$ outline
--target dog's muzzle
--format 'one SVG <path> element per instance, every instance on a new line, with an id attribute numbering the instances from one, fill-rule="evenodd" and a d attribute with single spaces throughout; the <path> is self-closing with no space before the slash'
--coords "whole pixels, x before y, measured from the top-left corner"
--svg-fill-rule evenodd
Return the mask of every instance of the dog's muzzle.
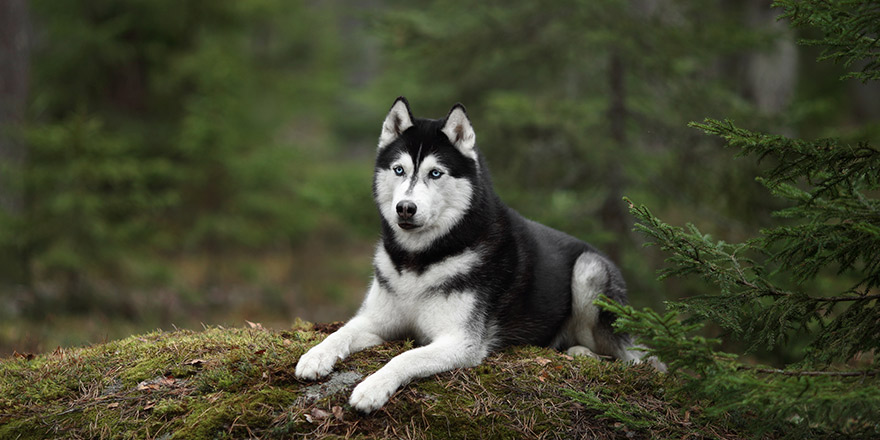
<path id="1" fill-rule="evenodd" d="M 417 208 L 416 204 L 410 201 L 401 201 L 396 206 L 396 210 L 398 217 L 398 226 L 406 230 L 417 229 L 420 225 L 413 223 L 413 218 L 417 212 Z"/>

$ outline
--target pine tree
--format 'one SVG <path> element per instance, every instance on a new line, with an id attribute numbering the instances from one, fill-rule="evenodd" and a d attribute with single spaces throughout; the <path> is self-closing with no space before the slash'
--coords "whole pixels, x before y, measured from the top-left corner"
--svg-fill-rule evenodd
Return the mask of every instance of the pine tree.
<path id="1" fill-rule="evenodd" d="M 762 433 L 770 430 L 790 438 L 880 435 L 880 372 L 875 357 L 880 349 L 880 149 L 868 140 L 817 139 L 811 141 L 753 132 L 728 121 L 709 119 L 691 126 L 721 138 L 742 157 L 755 157 L 770 167 L 758 180 L 774 197 L 785 200 L 789 206 L 776 212 L 781 224 L 766 229 L 757 237 L 739 244 L 717 241 L 691 224 L 684 228 L 671 226 L 654 216 L 647 207 L 631 204 L 631 212 L 641 221 L 635 227 L 670 255 L 660 279 L 697 275 L 711 285 L 707 294 L 668 304 L 671 310 L 665 315 L 601 302 L 620 315 L 619 326 L 642 337 L 671 369 L 677 390 L 706 400 L 712 414 Z M 806 43 L 826 46 L 822 59 L 842 60 L 845 67 L 865 66 L 845 77 L 876 81 L 880 58 L 880 9 L 871 1 L 778 1 L 778 5 L 794 25 L 811 24 L 825 34 Z M 739 362 L 736 355 L 716 351 L 718 340 L 689 335 L 709 323 L 721 326 L 727 339 L 744 342 L 747 352 L 784 345 L 796 339 L 807 341 L 802 358 L 776 369 Z"/>

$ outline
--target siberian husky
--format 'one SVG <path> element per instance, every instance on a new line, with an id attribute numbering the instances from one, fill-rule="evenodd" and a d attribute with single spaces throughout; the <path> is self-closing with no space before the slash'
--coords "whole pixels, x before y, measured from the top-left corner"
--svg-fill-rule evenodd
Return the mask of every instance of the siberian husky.
<path id="1" fill-rule="evenodd" d="M 335 363 L 360 350 L 402 337 L 412 337 L 421 346 L 400 354 L 355 387 L 349 401 L 353 408 L 368 413 L 382 407 L 397 389 L 412 380 L 457 368 L 477 366 L 491 351 L 517 344 L 548 345 L 572 354 L 603 355 L 638 363 L 640 355 L 628 336 L 612 331 L 613 315 L 596 307 L 593 302 L 601 293 L 620 303 L 626 303 L 625 285 L 618 268 L 592 246 L 566 234 L 527 219 L 505 205 L 494 192 L 486 164 L 477 147 L 475 133 L 462 104 L 455 104 L 445 118 L 437 120 L 414 118 L 405 97 L 396 99 L 381 128 L 372 191 L 381 217 L 382 235 L 374 254 L 374 277 L 360 309 L 350 321 L 300 358 L 295 371 L 297 378 L 313 380 L 329 375 Z"/>

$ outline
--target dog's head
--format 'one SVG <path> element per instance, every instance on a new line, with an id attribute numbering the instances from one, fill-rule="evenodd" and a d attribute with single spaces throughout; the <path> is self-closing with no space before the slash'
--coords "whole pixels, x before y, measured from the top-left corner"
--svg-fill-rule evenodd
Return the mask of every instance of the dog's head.
<path id="1" fill-rule="evenodd" d="M 457 103 L 443 120 L 414 118 L 405 98 L 401 97 L 394 102 L 383 124 L 379 141 L 373 188 L 374 197 L 384 221 L 388 224 L 399 244 L 409 251 L 422 251 L 437 239 L 449 233 L 470 209 L 479 167 L 474 131 L 463 106 Z"/>

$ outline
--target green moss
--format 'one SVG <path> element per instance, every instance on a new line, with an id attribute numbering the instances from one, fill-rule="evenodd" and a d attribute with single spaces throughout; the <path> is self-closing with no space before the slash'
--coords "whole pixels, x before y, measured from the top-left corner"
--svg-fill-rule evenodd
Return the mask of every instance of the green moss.
<path id="1" fill-rule="evenodd" d="M 221 393 L 206 394 L 206 399 L 193 406 L 191 411 L 185 415 L 181 429 L 174 432 L 172 438 L 178 439 L 193 439 L 224 438 L 228 437 L 229 428 L 235 417 L 236 413 L 232 406 L 233 402 Z"/>
<path id="2" fill-rule="evenodd" d="M 25 419 L 11 420 L 4 422 L 0 418 L 0 438 L 7 439 L 35 440 L 40 439 L 44 439 L 50 436 L 48 427 L 39 425 L 35 420 L 26 417 Z"/>
<path id="3" fill-rule="evenodd" d="M 153 415 L 162 419 L 170 419 L 178 415 L 186 414 L 189 411 L 187 410 L 189 398 L 178 399 L 172 398 L 168 398 L 158 401 L 152 409 Z"/>

